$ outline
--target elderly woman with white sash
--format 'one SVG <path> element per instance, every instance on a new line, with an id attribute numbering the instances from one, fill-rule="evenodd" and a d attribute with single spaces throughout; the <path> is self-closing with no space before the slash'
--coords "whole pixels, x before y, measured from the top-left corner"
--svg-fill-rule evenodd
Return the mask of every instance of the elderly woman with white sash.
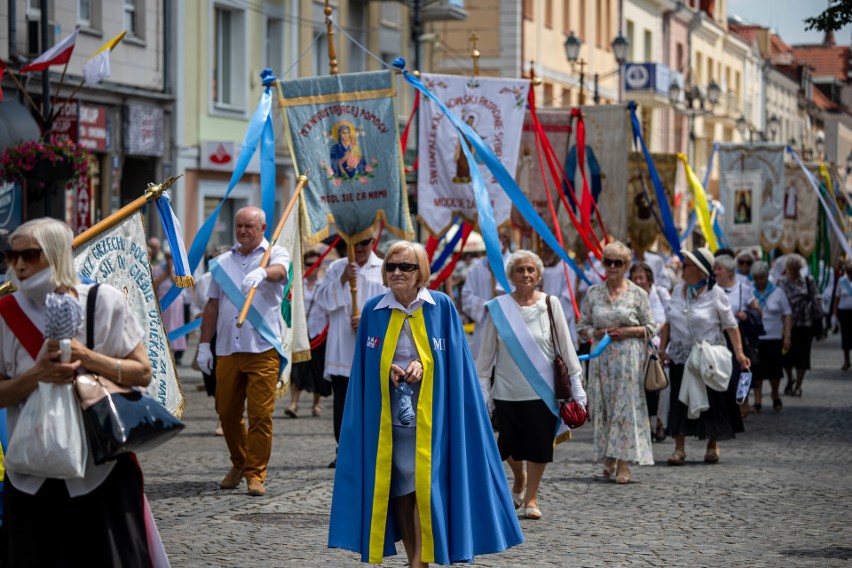
<path id="1" fill-rule="evenodd" d="M 562 356 L 571 375 L 572 393 L 575 400 L 586 407 L 586 395 L 581 383 L 581 367 L 575 351 L 565 315 L 559 300 L 537 290 L 544 272 L 543 263 L 537 255 L 527 250 L 518 250 L 510 256 L 506 269 L 510 282 L 516 288 L 512 293 L 494 298 L 486 304 L 488 316 L 483 323 L 482 343 L 476 361 L 476 366 L 486 403 L 496 414 L 499 431 L 498 447 L 502 459 L 508 461 L 513 474 L 513 500 L 517 508 L 523 507 L 524 516 L 529 519 L 540 519 L 542 515 L 538 506 L 537 493 L 547 463 L 552 462 L 554 444 L 568 438 L 568 431 L 559 418 L 559 403 L 554 394 L 554 358 L 557 353 Z M 551 318 L 548 313 L 548 303 L 552 313 L 558 345 L 554 346 L 551 336 Z M 492 370 L 495 379 L 491 385 Z"/>

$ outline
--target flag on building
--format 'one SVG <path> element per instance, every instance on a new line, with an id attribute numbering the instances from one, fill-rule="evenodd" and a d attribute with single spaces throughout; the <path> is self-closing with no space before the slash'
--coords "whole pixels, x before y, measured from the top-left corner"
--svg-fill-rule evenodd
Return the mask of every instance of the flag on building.
<path id="1" fill-rule="evenodd" d="M 146 392 L 162 404 L 167 410 L 179 417 L 184 409 L 184 397 L 179 382 L 174 361 L 162 320 L 162 315 L 153 282 L 148 258 L 146 239 L 141 213 L 137 211 L 120 223 L 97 234 L 84 243 L 77 246 L 74 251 L 75 270 L 84 277 L 97 282 L 109 284 L 124 293 L 129 308 L 144 331 L 143 340 L 152 368 L 152 377 Z"/>
<path id="2" fill-rule="evenodd" d="M 76 30 L 60 42 L 49 49 L 29 64 L 20 69 L 21 73 L 42 71 L 53 65 L 65 64 L 70 60 L 77 38 L 78 30 Z"/>
<path id="3" fill-rule="evenodd" d="M 96 85 L 101 81 L 110 77 L 110 56 L 111 52 L 126 34 L 126 30 L 122 32 L 113 38 L 96 51 L 86 62 L 83 67 L 84 82 L 87 87 L 91 87 Z"/>
<path id="4" fill-rule="evenodd" d="M 470 223 L 477 223 L 478 212 L 472 181 L 471 170 L 478 167 L 483 173 L 488 193 L 493 204 L 494 220 L 498 226 L 510 221 L 512 202 L 498 181 L 481 161 L 480 156 L 473 152 L 474 163 L 469 163 L 461 145 L 470 146 L 470 142 L 463 139 L 436 103 L 427 100 L 420 106 L 418 131 L 419 135 L 418 216 L 432 234 L 442 234 L 452 223 L 457 214 Z M 475 131 L 490 148 L 508 172 L 516 172 L 530 81 L 525 79 L 505 79 L 428 74 L 422 74 L 421 82 L 455 114 Z"/>

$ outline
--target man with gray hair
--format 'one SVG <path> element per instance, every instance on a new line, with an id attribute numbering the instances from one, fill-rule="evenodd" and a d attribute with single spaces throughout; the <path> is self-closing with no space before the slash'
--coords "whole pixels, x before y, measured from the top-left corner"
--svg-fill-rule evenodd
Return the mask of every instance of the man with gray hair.
<path id="1" fill-rule="evenodd" d="M 210 341 L 216 333 L 216 405 L 233 466 L 220 484 L 221 489 L 235 489 L 246 477 L 249 495 L 258 496 L 265 494 L 264 482 L 272 445 L 272 418 L 280 361 L 278 348 L 281 344 L 282 327 L 280 317 L 280 307 L 290 262 L 288 251 L 278 246 L 273 246 L 267 267 L 260 267 L 261 259 L 271 244 L 263 237 L 267 226 L 264 211 L 256 207 L 245 207 L 237 212 L 235 219 L 237 245 L 217 258 L 218 267 L 208 290 L 209 299 L 204 309 L 197 361 L 202 372 L 211 373 L 213 362 Z M 262 317 L 265 329 L 258 329 L 248 320 L 240 329 L 235 325 L 245 296 L 252 287 L 258 289 L 252 305 Z M 247 405 L 249 424 L 246 431 L 243 415 Z"/>

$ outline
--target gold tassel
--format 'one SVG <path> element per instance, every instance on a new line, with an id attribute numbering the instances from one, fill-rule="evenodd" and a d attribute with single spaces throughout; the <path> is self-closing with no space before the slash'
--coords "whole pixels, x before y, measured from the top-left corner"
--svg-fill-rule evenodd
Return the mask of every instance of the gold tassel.
<path id="1" fill-rule="evenodd" d="M 572 439 L 572 432 L 573 431 L 569 430 L 555 437 L 553 445 L 554 448 L 559 444 Z"/>
<path id="2" fill-rule="evenodd" d="M 293 352 L 291 356 L 292 363 L 299 363 L 311 360 L 312 356 L 310 350 L 302 352 Z"/>
<path id="3" fill-rule="evenodd" d="M 175 280 L 176 284 L 179 288 L 186 288 L 195 286 L 194 278 L 190 275 L 191 276 L 176 276 Z"/>

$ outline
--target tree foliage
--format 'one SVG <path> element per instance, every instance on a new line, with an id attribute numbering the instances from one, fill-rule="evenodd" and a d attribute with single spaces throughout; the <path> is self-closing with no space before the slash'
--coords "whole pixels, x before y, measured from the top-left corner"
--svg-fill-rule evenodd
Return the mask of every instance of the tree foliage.
<path id="1" fill-rule="evenodd" d="M 838 31 L 846 25 L 852 22 L 852 0 L 829 0 L 829 4 L 828 8 L 818 15 L 804 20 L 805 26 L 805 30 L 834 31 Z"/>

